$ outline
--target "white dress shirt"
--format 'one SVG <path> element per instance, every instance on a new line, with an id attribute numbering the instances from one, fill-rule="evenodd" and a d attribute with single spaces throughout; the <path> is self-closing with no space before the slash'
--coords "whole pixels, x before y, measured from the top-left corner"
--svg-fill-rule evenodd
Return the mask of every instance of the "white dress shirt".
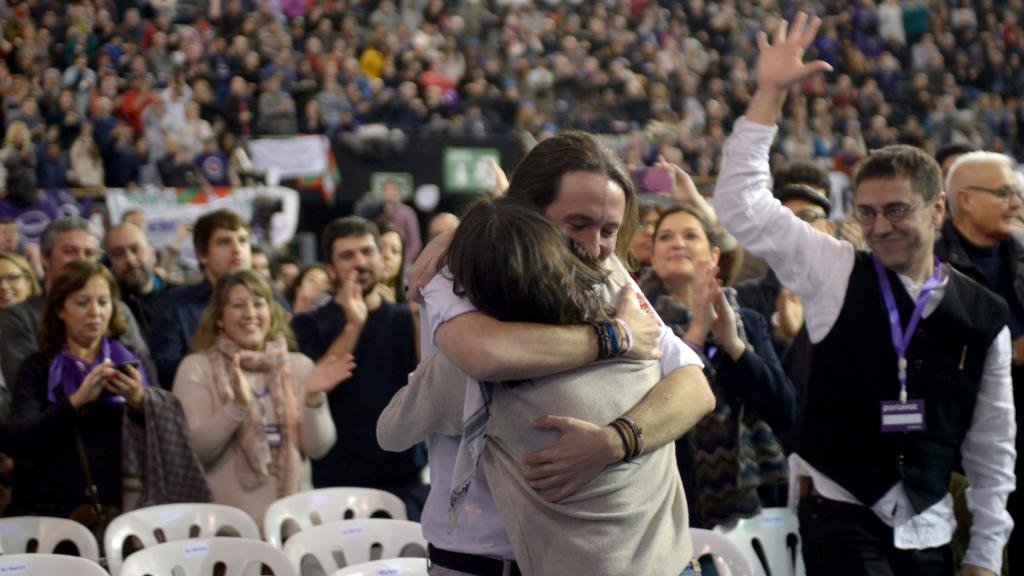
<path id="1" fill-rule="evenodd" d="M 765 259 L 785 286 L 798 294 L 803 301 L 806 326 L 812 342 L 818 343 L 828 335 L 838 318 L 842 308 L 855 258 L 853 245 L 822 234 L 784 208 L 771 194 L 772 178 L 767 158 L 777 127 L 758 124 L 742 118 L 737 121 L 723 151 L 722 166 L 713 199 L 720 223 L 750 252 Z M 962 463 L 971 486 L 967 494 L 968 506 L 973 515 L 970 546 L 963 562 L 1000 573 L 1003 549 L 1014 524 L 1006 510 L 1006 500 L 1014 488 L 1015 437 L 1016 429 L 1010 372 L 1011 350 L 1009 331 L 1005 326 L 987 350 L 981 383 L 971 423 L 961 447 Z M 861 503 L 848 491 L 795 454 L 790 457 L 792 506 L 799 475 L 811 476 L 817 491 L 827 499 L 869 506 L 884 523 L 894 529 L 894 545 L 901 549 L 923 549 L 943 545 L 951 541 L 956 525 L 950 494 L 920 514 L 915 514 L 901 481 L 896 484 L 876 503 Z M 943 264 L 943 282 L 931 292 L 922 317 L 928 317 L 939 305 L 948 283 L 948 271 Z M 913 300 L 920 293 L 921 287 L 900 274 L 900 280 Z"/>

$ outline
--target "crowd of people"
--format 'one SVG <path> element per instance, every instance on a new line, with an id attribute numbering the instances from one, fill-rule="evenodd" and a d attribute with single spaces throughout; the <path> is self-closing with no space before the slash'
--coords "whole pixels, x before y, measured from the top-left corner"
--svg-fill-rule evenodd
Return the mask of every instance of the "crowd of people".
<path id="1" fill-rule="evenodd" d="M 149 242 L 145 212 L 134 210 L 104 230 L 77 215 L 53 219 L 35 246 L 21 242 L 16 221 L 0 219 L 0 471 L 8 514 L 79 515 L 170 502 L 211 501 L 240 507 L 258 521 L 273 500 L 312 487 L 363 486 L 398 494 L 430 543 L 431 574 L 692 574 L 689 529 L 727 526 L 788 502 L 798 513 L 808 574 L 934 573 L 960 567 L 969 576 L 1021 570 L 1015 452 L 1022 429 L 1013 408 L 1024 359 L 1024 241 L 1017 239 L 1024 189 L 1017 171 L 1024 37 L 1017 24 L 1022 2 L 821 2 L 810 19 L 795 2 L 391 2 L 102 1 L 0 2 L 4 185 L 9 202 L 24 205 L 42 187 L 231 184 L 247 169 L 244 138 L 305 132 L 339 136 L 379 122 L 406 132 L 469 135 L 521 132 L 538 140 L 509 177 L 459 217 L 440 213 L 422 238 L 416 213 L 390 190 L 375 221 L 355 215 L 335 219 L 318 232 L 323 262 L 305 262 L 253 246 L 250 224 L 228 209 L 206 213 L 188 231 L 200 267 L 186 284 L 173 249 L 160 254 Z M 833 222 L 829 170 L 848 171 L 854 184 L 849 220 Z M 647 164 L 668 178 L 663 196 L 642 198 L 627 167 Z M 593 135 L 622 134 L 625 147 L 610 151 Z M 714 196 L 707 199 L 693 182 L 713 176 Z"/>
<path id="2" fill-rule="evenodd" d="M 307 2 L 240 0 L 186 1 L 93 0 L 76 2 L 0 1 L 0 116 L 4 130 L 4 183 L 8 189 L 151 186 L 235 185 L 251 171 L 243 140 L 256 136 L 322 134 L 335 138 L 380 124 L 403 132 L 479 136 L 512 133 L 541 137 L 567 128 L 626 136 L 622 152 L 629 163 L 651 162 L 659 153 L 700 179 L 717 173 L 724 138 L 750 101 L 755 32 L 802 7 L 820 15 L 825 23 L 810 52 L 833 65 L 832 72 L 794 87 L 777 148 L 786 158 L 806 158 L 846 173 L 871 149 L 899 142 L 930 148 L 957 140 L 1020 158 L 1023 115 L 1019 94 L 1024 90 L 1024 34 L 1019 33 L 1020 0 L 876 0 L 805 2 L 689 1 L 543 2 L 532 0 L 338 0 Z"/>

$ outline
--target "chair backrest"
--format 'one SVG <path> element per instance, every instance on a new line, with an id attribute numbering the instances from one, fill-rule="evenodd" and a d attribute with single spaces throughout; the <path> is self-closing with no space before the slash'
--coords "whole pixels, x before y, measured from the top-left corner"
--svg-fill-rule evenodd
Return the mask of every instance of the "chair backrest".
<path id="1" fill-rule="evenodd" d="M 55 575 L 78 576 L 107 576 L 107 572 L 98 564 L 94 561 L 87 558 L 58 554 L 34 553 L 32 554 L 16 554 L 0 556 L 0 574 L 16 574 L 28 576 L 51 576 Z"/>
<path id="2" fill-rule="evenodd" d="M 373 561 L 343 568 L 330 574 L 330 576 L 428 576 L 426 559 L 418 558 L 397 558 Z"/>
<path id="3" fill-rule="evenodd" d="M 302 560 L 309 555 L 315 557 L 326 574 L 344 566 L 350 566 L 379 559 L 388 559 L 406 555 L 425 557 L 427 545 L 419 523 L 404 520 L 382 519 L 363 519 L 334 522 L 307 529 L 295 534 L 284 544 L 284 551 L 297 571 L 301 572 Z M 344 555 L 344 563 L 337 561 L 334 554 L 338 550 Z M 411 552 L 407 547 L 416 547 Z"/>
<path id="4" fill-rule="evenodd" d="M 722 531 L 725 536 L 734 542 L 743 550 L 758 560 L 759 575 L 784 576 L 804 576 L 805 570 L 802 558 L 798 520 L 789 508 L 765 508 L 759 515 L 752 518 L 740 520 L 734 528 Z"/>
<path id="5" fill-rule="evenodd" d="M 694 558 L 700 558 L 706 555 L 711 555 L 714 561 L 715 566 L 720 576 L 756 576 L 758 568 L 753 557 L 748 555 L 723 534 L 703 529 L 691 528 L 691 533 L 694 549 Z"/>
<path id="6" fill-rule="evenodd" d="M 172 576 L 176 568 L 180 568 L 185 576 L 209 576 L 215 573 L 216 566 L 222 563 L 224 567 L 223 576 L 240 576 L 244 573 L 260 574 L 260 570 L 250 571 L 245 570 L 252 564 L 261 563 L 270 568 L 275 576 L 299 576 L 282 551 L 262 541 L 249 539 L 216 537 L 180 540 L 148 547 L 131 554 L 123 563 L 120 574 L 124 576 Z"/>
<path id="7" fill-rule="evenodd" d="M 283 547 L 284 538 L 282 534 L 284 529 L 290 528 L 292 532 L 304 530 L 315 526 L 343 520 L 383 517 L 404 520 L 408 518 L 403 500 L 388 492 L 369 488 L 341 487 L 319 489 L 300 493 L 282 498 L 271 504 L 264 517 L 264 534 L 267 541 L 278 547 Z"/>
<path id="8" fill-rule="evenodd" d="M 255 522 L 246 512 L 233 507 L 215 504 L 170 504 L 137 509 L 118 516 L 108 526 L 104 535 L 105 549 L 111 575 L 117 576 L 124 558 L 124 544 L 127 539 L 134 536 L 144 548 L 162 543 L 192 538 L 207 538 L 216 536 L 223 531 L 232 531 L 243 538 L 261 540 L 261 535 Z M 162 531 L 162 538 L 157 537 L 157 530 Z"/>
<path id="9" fill-rule="evenodd" d="M 24 554 L 32 541 L 36 542 L 35 553 L 52 553 L 60 542 L 69 541 L 76 546 L 81 557 L 97 563 L 99 556 L 98 544 L 95 537 L 89 529 L 75 521 L 62 518 L 31 516 L 0 518 L 0 550 L 5 554 Z"/>

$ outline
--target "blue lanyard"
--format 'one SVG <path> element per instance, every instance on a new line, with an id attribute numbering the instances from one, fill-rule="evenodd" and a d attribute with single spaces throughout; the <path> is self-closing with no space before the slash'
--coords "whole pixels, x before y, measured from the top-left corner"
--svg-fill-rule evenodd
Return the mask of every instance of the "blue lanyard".
<path id="1" fill-rule="evenodd" d="M 917 325 L 920 320 L 932 289 L 939 285 L 941 277 L 941 271 L 939 259 L 934 256 L 934 272 L 922 287 L 910 320 L 905 331 L 900 330 L 902 325 L 892 288 L 884 267 L 877 258 L 873 256 L 873 261 L 886 306 L 891 330 L 891 339 L 898 358 L 898 374 L 900 385 L 900 403 L 907 403 L 907 370 L 906 351 L 909 346 Z"/>

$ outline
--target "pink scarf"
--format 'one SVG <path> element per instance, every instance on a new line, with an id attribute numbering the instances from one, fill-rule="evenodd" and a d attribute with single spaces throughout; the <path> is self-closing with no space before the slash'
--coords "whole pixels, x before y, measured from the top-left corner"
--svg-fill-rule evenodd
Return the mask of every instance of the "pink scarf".
<path id="1" fill-rule="evenodd" d="M 277 424 L 280 428 L 281 443 L 275 451 L 269 446 L 262 416 L 262 404 L 257 393 L 253 392 L 253 402 L 246 417 L 239 426 L 233 448 L 242 452 L 243 458 L 236 459 L 239 478 L 244 489 L 251 490 L 263 484 L 271 474 L 276 477 L 280 497 L 299 491 L 299 473 L 301 469 L 301 456 L 299 448 L 300 422 L 291 375 L 287 343 L 283 335 L 267 343 L 264 351 L 245 350 L 222 333 L 207 353 L 212 364 L 216 389 L 223 403 L 232 402 L 240 386 L 248 386 L 248 382 L 237 382 L 232 367 L 232 357 L 238 353 L 243 371 L 268 373 L 265 381 Z"/>

